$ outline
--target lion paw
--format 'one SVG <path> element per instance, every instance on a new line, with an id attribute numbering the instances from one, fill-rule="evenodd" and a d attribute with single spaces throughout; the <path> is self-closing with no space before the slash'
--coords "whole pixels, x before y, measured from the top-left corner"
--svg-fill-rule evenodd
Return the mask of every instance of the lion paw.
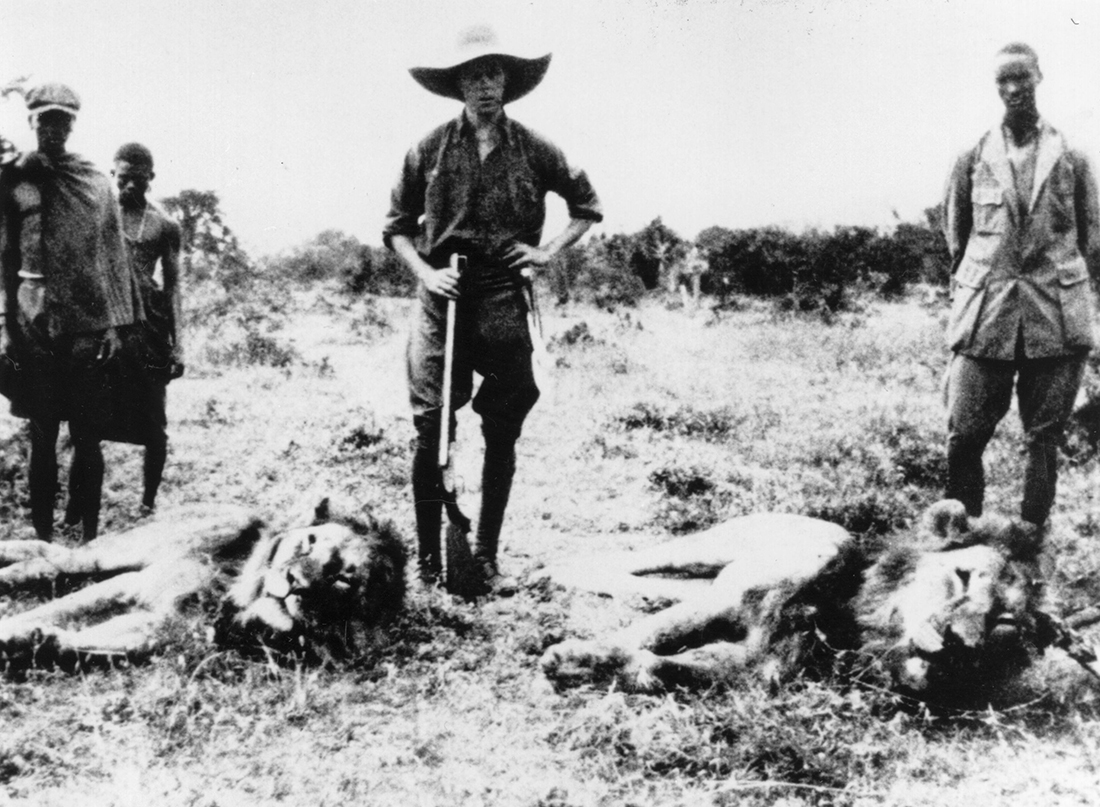
<path id="1" fill-rule="evenodd" d="M 664 688 L 663 683 L 656 674 L 656 670 L 660 662 L 660 657 L 648 650 L 637 650 L 631 656 L 620 677 L 625 688 L 634 692 L 649 693 L 658 692 Z"/>
<path id="2" fill-rule="evenodd" d="M 580 640 L 568 640 L 548 648 L 544 653 L 540 662 L 544 675 L 550 680 L 561 686 L 576 686 L 586 683 L 597 683 L 611 678 L 625 664 L 621 650 L 595 642 Z"/>

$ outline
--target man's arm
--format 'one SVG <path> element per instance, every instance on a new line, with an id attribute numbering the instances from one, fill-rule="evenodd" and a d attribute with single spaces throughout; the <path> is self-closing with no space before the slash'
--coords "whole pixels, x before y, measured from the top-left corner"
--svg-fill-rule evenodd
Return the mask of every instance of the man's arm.
<path id="1" fill-rule="evenodd" d="M 0 313 L 0 352 L 7 352 L 16 315 L 17 261 L 16 247 L 12 242 L 12 216 L 8 186 L 11 181 L 12 169 L 0 165 L 0 299 L 3 307 Z"/>
<path id="2" fill-rule="evenodd" d="M 526 269 L 541 269 L 550 263 L 556 255 L 578 241 L 595 222 L 591 219 L 573 218 L 559 235 L 544 245 L 534 246 L 518 242 L 514 244 L 504 256 L 510 268 L 519 270 Z"/>
<path id="3" fill-rule="evenodd" d="M 972 181 L 971 176 L 976 150 L 971 149 L 959 157 L 948 179 L 945 194 L 943 226 L 944 234 L 952 261 L 952 275 L 958 267 L 966 250 L 972 226 L 972 212 L 971 199 Z"/>
<path id="4" fill-rule="evenodd" d="M 1077 242 L 1081 254 L 1085 259 L 1094 284 L 1100 282 L 1100 224 L 1100 202 L 1095 174 L 1087 156 L 1078 152 L 1075 156 L 1075 196 L 1074 200 L 1077 232 Z"/>
<path id="5" fill-rule="evenodd" d="M 426 184 L 423 169 L 422 150 L 426 145 L 422 142 L 407 153 L 398 179 L 391 192 L 391 206 L 383 230 L 383 243 L 398 255 L 430 293 L 449 299 L 457 299 L 460 294 L 458 272 L 449 267 L 436 269 L 423 260 L 416 247 L 415 240 L 420 230 L 420 218 L 424 215 Z"/>
<path id="6" fill-rule="evenodd" d="M 389 244 L 393 250 L 414 273 L 430 293 L 451 300 L 457 299 L 460 294 L 458 270 L 448 267 L 436 270 L 421 258 L 412 238 L 406 235 L 392 234 L 389 238 Z"/>
<path id="7" fill-rule="evenodd" d="M 565 229 L 556 237 L 544 244 L 534 247 L 520 242 L 514 243 L 504 257 L 512 269 L 538 269 L 547 265 L 560 252 L 577 242 L 593 224 L 603 220 L 602 206 L 594 189 L 584 171 L 570 164 L 560 149 L 540 136 L 531 133 L 534 161 L 540 174 L 545 177 L 548 190 L 560 196 L 566 203 L 570 219 Z"/>
<path id="8" fill-rule="evenodd" d="M 182 368 L 182 348 L 180 324 L 182 319 L 182 305 L 180 287 L 179 255 L 181 246 L 181 231 L 179 225 L 174 221 L 169 220 L 169 232 L 163 240 L 163 247 L 160 257 L 164 291 L 169 301 L 169 331 L 172 342 L 172 359 Z"/>

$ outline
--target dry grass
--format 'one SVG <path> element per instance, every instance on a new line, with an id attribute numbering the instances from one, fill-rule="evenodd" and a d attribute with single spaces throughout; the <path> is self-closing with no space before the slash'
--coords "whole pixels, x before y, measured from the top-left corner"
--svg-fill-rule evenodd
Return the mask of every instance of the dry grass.
<path id="1" fill-rule="evenodd" d="M 1093 692 L 1073 694 L 1050 677 L 1039 680 L 1040 700 L 1009 711 L 939 716 L 902 708 L 884 693 L 808 682 L 777 694 L 752 681 L 730 691 L 655 697 L 583 690 L 560 697 L 543 686 L 536 663 L 544 647 L 566 635 L 593 635 L 637 616 L 629 604 L 549 588 L 537 582 L 539 566 L 565 556 L 635 546 L 737 514 L 772 509 L 831 516 L 858 531 L 885 531 L 905 524 L 938 495 L 942 478 L 942 312 L 913 302 L 881 305 L 828 326 L 748 302 L 716 323 L 650 301 L 629 316 L 573 307 L 547 315 L 558 368 L 520 443 L 519 474 L 504 538 L 504 566 L 529 581 L 513 599 L 470 605 L 412 587 L 409 608 L 385 650 L 341 670 L 276 669 L 207 647 L 200 618 L 173 628 L 167 652 L 145 665 L 68 677 L 48 673 L 0 685 L 0 795 L 41 805 L 541 805 L 905 805 L 1086 804 L 1095 800 L 1100 732 Z M 171 453 L 161 504 L 214 500 L 242 501 L 276 513 L 311 491 L 334 490 L 370 503 L 413 539 L 407 473 L 412 430 L 404 399 L 404 301 L 343 299 L 329 290 L 297 296 L 278 318 L 240 317 L 194 325 L 190 376 L 170 387 Z M 1057 592 L 1069 608 L 1097 599 L 1097 460 L 1080 458 L 1065 474 L 1052 537 L 1059 550 Z M 108 526 L 123 526 L 137 515 L 140 449 L 111 445 L 104 512 Z M 1009 418 L 988 453 L 991 505 L 1012 512 L 1019 497 L 1019 426 Z M 26 443 L 15 434 L 0 465 L 0 517 L 13 530 L 25 524 L 25 488 L 18 454 Z M 458 460 L 469 510 L 475 510 L 480 441 L 475 418 L 463 413 Z"/>

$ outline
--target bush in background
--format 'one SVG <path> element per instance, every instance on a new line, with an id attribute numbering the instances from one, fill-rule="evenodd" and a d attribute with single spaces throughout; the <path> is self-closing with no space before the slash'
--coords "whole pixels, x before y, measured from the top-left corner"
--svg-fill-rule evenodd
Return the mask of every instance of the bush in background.
<path id="1" fill-rule="evenodd" d="M 869 294 L 888 299 L 902 294 L 911 283 L 922 281 L 945 282 L 944 265 L 931 229 L 905 223 L 889 236 L 867 227 L 839 227 L 830 233 L 813 230 L 798 235 L 773 227 L 739 230 L 711 227 L 700 233 L 697 241 L 708 257 L 711 272 L 703 278 L 703 292 L 718 297 L 721 305 L 733 294 L 787 298 L 789 305 L 799 311 L 825 310 L 832 313 L 852 308 L 859 296 Z"/>
<path id="2" fill-rule="evenodd" d="M 266 259 L 266 271 L 273 275 L 301 285 L 336 280 L 345 291 L 353 295 L 373 294 L 383 296 L 409 297 L 415 292 L 416 278 L 392 251 L 362 244 L 359 240 L 338 230 L 326 230 L 288 253 Z"/>

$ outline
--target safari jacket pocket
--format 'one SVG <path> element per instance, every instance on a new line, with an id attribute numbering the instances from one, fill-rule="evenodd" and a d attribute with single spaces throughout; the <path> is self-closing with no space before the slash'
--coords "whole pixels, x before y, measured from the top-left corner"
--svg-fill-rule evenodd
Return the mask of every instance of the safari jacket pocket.
<path id="1" fill-rule="evenodd" d="M 978 322 L 985 295 L 986 282 L 990 269 L 970 262 L 964 262 L 955 276 L 950 324 L 948 331 L 948 345 L 952 351 L 961 351 L 970 347 Z"/>
<path id="2" fill-rule="evenodd" d="M 1004 200 L 1004 191 L 999 187 L 975 187 L 971 191 L 973 223 L 974 232 L 987 234 L 1005 232 L 1007 225 L 1007 210 Z"/>
<path id="3" fill-rule="evenodd" d="M 1059 296 L 1063 328 L 1063 339 L 1067 347 L 1090 347 L 1094 344 L 1093 329 L 1093 297 L 1086 266 L 1082 260 L 1059 269 Z"/>

